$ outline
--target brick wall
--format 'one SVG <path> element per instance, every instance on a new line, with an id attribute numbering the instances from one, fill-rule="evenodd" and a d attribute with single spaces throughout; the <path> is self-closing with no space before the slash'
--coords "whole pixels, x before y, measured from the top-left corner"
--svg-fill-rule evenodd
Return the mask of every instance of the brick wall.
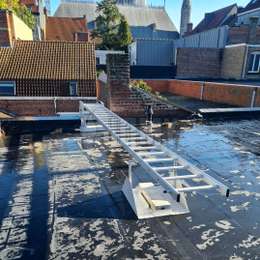
<path id="1" fill-rule="evenodd" d="M 196 79 L 201 78 L 219 78 L 220 76 L 221 67 L 222 53 L 222 49 L 204 48 L 179 48 L 177 51 L 177 78 L 192 78 Z"/>
<path id="2" fill-rule="evenodd" d="M 132 92 L 129 88 L 130 80 L 130 62 L 128 54 L 107 54 L 107 73 L 108 101 L 107 103 L 109 108 L 114 112 L 123 116 L 127 116 L 131 113 L 132 114 L 136 113 L 137 114 L 144 110 L 140 103 L 142 103 L 139 99 L 138 101 L 132 96 Z"/>
<path id="3" fill-rule="evenodd" d="M 246 51 L 247 49 L 245 45 L 240 46 L 228 47 L 224 49 L 222 62 L 221 71 L 221 78 L 228 79 L 239 79 L 243 78 L 243 74 L 244 62 L 246 55 Z"/>
<path id="4" fill-rule="evenodd" d="M 238 26 L 230 27 L 228 33 L 228 44 L 251 43 L 258 44 L 260 43 L 260 26 L 255 27 L 255 28 L 249 25 L 244 25 L 246 24 Z M 250 38 L 250 34 L 251 32 L 251 36 Z M 253 36 L 252 34 L 253 32 Z"/>
<path id="5" fill-rule="evenodd" d="M 256 107 L 260 107 L 260 88 L 258 88 L 256 94 L 255 105 Z"/>
<path id="6" fill-rule="evenodd" d="M 183 80 L 148 80 L 147 83 L 152 87 L 153 91 L 164 92 L 168 92 L 177 95 L 199 99 L 207 101 L 244 107 L 250 107 L 252 102 L 253 93 L 256 89 L 255 106 L 260 106 L 260 87 L 230 84 L 220 83 L 207 82 L 203 82 Z"/>
<path id="7" fill-rule="evenodd" d="M 0 10 L 0 47 L 2 46 L 7 47 L 5 46 L 10 46 L 12 45 L 12 41 L 14 38 L 14 28 L 13 21 L 12 12 L 5 10 Z"/>
<path id="8" fill-rule="evenodd" d="M 172 116 L 179 117 L 187 116 L 187 112 L 184 111 L 177 108 L 173 108 L 168 105 L 163 103 L 154 97 L 148 94 L 143 92 L 129 87 L 130 83 L 130 63 L 129 58 L 127 54 L 113 54 L 107 56 L 107 79 L 106 83 L 99 81 L 98 88 L 98 97 L 104 102 L 106 99 L 108 106 L 112 111 L 124 117 L 145 117 L 144 110 L 146 105 L 151 104 L 154 110 L 155 116 Z"/>
<path id="9" fill-rule="evenodd" d="M 5 100 L 1 99 L 0 102 L 0 109 L 5 111 L 10 112 L 18 116 L 35 116 L 39 115 L 44 116 L 54 115 L 55 113 L 55 109 L 54 102 L 50 100 L 36 100 L 38 101 L 30 100 Z"/>
<path id="10" fill-rule="evenodd" d="M 239 85 L 233 85 L 221 83 L 222 84 L 212 83 L 205 83 L 203 97 L 204 100 L 212 101 L 218 103 L 229 104 L 239 106 L 250 106 L 253 92 L 253 88 L 243 86 Z"/>
<path id="11" fill-rule="evenodd" d="M 201 95 L 201 88 L 203 87 L 203 83 L 202 82 L 190 81 L 184 81 L 186 80 L 180 81 L 176 80 L 174 81 L 170 81 L 168 92 L 178 95 L 195 98 L 200 99 Z"/>
<path id="12" fill-rule="evenodd" d="M 2 110 L 16 115 L 17 116 L 51 116 L 57 113 L 62 112 L 79 112 L 79 104 L 80 100 L 87 100 L 87 98 L 30 98 L 18 98 L 12 97 L 14 98 L 0 98 L 0 110 Z"/>
<path id="13" fill-rule="evenodd" d="M 45 80 L 23 79 L 18 79 L 20 80 L 15 80 L 16 86 L 16 95 L 19 96 L 51 96 L 49 97 L 56 96 L 69 96 L 69 81 L 61 80 Z M 94 80 L 79 80 L 78 83 L 78 95 L 87 97 L 88 96 L 96 96 L 96 81 Z M 1 79 L 4 80 L 6 79 Z"/>
<path id="14" fill-rule="evenodd" d="M 171 81 L 167 80 L 145 80 L 146 83 L 152 88 L 153 92 L 168 92 L 169 86 L 169 85 Z"/>

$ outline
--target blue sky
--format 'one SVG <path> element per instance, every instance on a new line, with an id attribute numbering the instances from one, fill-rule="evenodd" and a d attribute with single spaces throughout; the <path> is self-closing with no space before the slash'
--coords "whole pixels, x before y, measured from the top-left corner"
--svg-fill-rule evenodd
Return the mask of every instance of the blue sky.
<path id="1" fill-rule="evenodd" d="M 241 6 L 245 6 L 250 0 L 236 0 L 238 1 L 230 0 L 192 0 L 192 21 L 195 25 L 204 17 L 204 13 L 213 11 L 231 4 L 236 3 Z M 168 13 L 175 24 L 179 29 L 180 19 L 180 13 L 182 2 L 182 0 L 166 0 L 166 8 Z M 51 0 L 51 5 L 52 13 L 55 11 L 60 1 L 61 0 Z M 155 5 L 163 5 L 163 0 L 148 0 L 149 3 Z"/>

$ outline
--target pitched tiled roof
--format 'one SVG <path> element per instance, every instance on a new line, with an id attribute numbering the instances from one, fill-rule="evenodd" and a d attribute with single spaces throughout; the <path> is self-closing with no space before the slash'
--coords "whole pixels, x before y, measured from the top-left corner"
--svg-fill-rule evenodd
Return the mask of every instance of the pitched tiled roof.
<path id="1" fill-rule="evenodd" d="M 85 17 L 76 18 L 60 17 L 47 17 L 46 22 L 46 40 L 51 40 L 74 41 L 75 39 L 75 34 L 78 33 L 88 33 L 87 26 L 87 22 Z"/>
<path id="2" fill-rule="evenodd" d="M 241 13 L 253 10 L 257 8 L 260 8 L 260 0 L 253 0 L 251 1 L 250 1 L 246 7 L 241 10 Z"/>
<path id="3" fill-rule="evenodd" d="M 0 79 L 38 79 L 61 80 L 96 80 L 95 48 L 94 44 L 90 43 L 71 42 L 43 41 L 17 41 L 13 48 L 0 48 Z"/>
<path id="4" fill-rule="evenodd" d="M 213 12 L 205 14 L 205 16 L 204 18 L 197 26 L 193 31 L 192 33 L 199 33 L 208 30 L 224 25 L 227 20 L 235 14 L 237 13 L 237 6 L 238 5 L 234 4 L 232 5 L 231 5 Z"/>

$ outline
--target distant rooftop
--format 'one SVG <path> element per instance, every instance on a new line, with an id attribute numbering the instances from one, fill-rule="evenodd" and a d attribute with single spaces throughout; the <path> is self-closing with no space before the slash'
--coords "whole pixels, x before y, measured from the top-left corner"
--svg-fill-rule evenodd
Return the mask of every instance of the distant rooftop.
<path id="1" fill-rule="evenodd" d="M 231 22 L 232 17 L 237 14 L 238 6 L 235 4 L 232 5 L 228 6 L 210 13 L 206 13 L 204 18 L 203 19 L 197 26 L 193 31 L 193 33 L 198 33 L 212 29 L 226 24 L 230 22 Z"/>
<path id="2" fill-rule="evenodd" d="M 156 30 L 173 31 L 178 31 L 168 15 L 166 11 L 163 7 L 140 6 L 126 5 L 118 5 L 119 10 L 126 18 L 130 26 L 135 27 L 149 26 L 156 23 Z M 88 1 L 84 2 L 80 1 L 63 1 L 59 6 L 54 15 L 54 16 L 59 17 L 80 17 L 84 15 L 89 23 L 95 20 L 97 15 L 96 10 L 96 3 L 92 1 Z"/>
<path id="3" fill-rule="evenodd" d="M 71 41 L 75 41 L 78 34 L 85 35 L 83 42 L 88 40 L 88 36 L 87 21 L 85 17 L 72 18 L 68 17 L 47 17 L 46 22 L 46 40 L 54 40 Z"/>
<path id="4" fill-rule="evenodd" d="M 241 10 L 241 13 L 253 10 L 253 9 L 260 8 L 260 0 L 251 0 L 246 7 Z"/>

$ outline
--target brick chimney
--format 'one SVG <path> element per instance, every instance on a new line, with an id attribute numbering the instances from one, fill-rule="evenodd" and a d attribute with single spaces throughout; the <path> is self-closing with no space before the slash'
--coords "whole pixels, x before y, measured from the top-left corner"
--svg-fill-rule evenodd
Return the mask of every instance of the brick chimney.
<path id="1" fill-rule="evenodd" d="M 182 36 L 184 36 L 187 31 L 187 27 L 188 25 L 191 21 L 191 0 L 183 0 L 183 2 L 181 10 L 181 17 L 180 34 Z"/>
<path id="2" fill-rule="evenodd" d="M 15 39 L 14 25 L 13 20 L 13 15 L 12 11 L 6 10 L 0 10 L 0 47 L 12 47 L 13 43 Z"/>
<path id="3" fill-rule="evenodd" d="M 188 23 L 187 28 L 187 33 L 186 34 L 188 35 L 192 33 L 193 27 L 193 23 Z"/>
<path id="4" fill-rule="evenodd" d="M 259 17 L 250 17 L 249 33 L 248 36 L 248 43 L 255 44 L 253 43 L 257 43 L 256 35 L 257 31 L 257 27 L 259 19 Z"/>

